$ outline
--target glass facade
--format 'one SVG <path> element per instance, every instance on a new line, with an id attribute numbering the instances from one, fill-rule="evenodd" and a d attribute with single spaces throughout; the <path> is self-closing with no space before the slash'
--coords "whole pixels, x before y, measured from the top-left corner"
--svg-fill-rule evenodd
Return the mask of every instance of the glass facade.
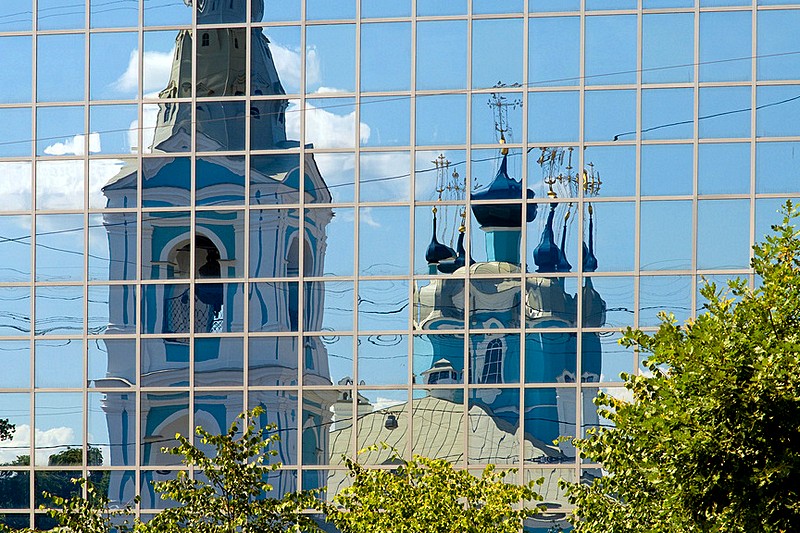
<path id="1" fill-rule="evenodd" d="M 342 459 L 373 443 L 387 442 L 402 453 L 446 458 L 466 469 L 488 464 L 519 468 L 518 481 L 542 477 L 547 512 L 531 530 L 558 527 L 568 509 L 556 482 L 600 475 L 597 465 L 582 464 L 570 444 L 552 442 L 601 424 L 591 402 L 599 390 L 621 394 L 619 373 L 641 369 L 636 354 L 617 345 L 621 327 L 654 328 L 664 308 L 683 321 L 702 311 L 699 281 L 749 275 L 750 245 L 766 234 L 780 204 L 800 189 L 800 53 L 792 29 L 800 26 L 800 2 L 772 0 L 2 0 L 0 27 L 0 416 L 16 426 L 11 438 L 0 442 L 0 523 L 47 526 L 40 491 L 68 494 L 70 477 L 89 476 L 119 505 L 140 494 L 143 517 L 162 507 L 149 482 L 173 477 L 182 465 L 159 450 L 197 425 L 219 432 L 241 411 L 261 404 L 281 435 L 274 492 L 324 487 L 327 499 L 347 482 Z M 368 464 L 385 464 L 387 451 L 361 455 Z"/>

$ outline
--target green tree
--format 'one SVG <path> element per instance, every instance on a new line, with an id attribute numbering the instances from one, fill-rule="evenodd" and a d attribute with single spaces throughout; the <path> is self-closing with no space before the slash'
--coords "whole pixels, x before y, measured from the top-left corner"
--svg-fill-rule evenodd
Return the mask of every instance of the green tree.
<path id="1" fill-rule="evenodd" d="M 0 441 L 6 440 L 10 440 L 15 430 L 15 425 L 10 423 L 8 419 L 0 419 Z"/>
<path id="2" fill-rule="evenodd" d="M 173 500 L 178 506 L 168 508 L 149 521 L 146 529 L 162 533 L 188 530 L 200 533 L 263 533 L 293 530 L 313 531 L 317 528 L 310 516 L 302 512 L 308 507 L 316 504 L 313 494 L 306 492 L 291 493 L 279 498 L 266 497 L 274 488 L 265 481 L 269 473 L 279 468 L 281 463 L 270 464 L 269 458 L 276 455 L 276 451 L 268 448 L 280 439 L 276 433 L 266 434 L 276 429 L 273 424 L 256 431 L 255 419 L 263 413 L 263 409 L 257 408 L 238 416 L 225 434 L 214 435 L 197 426 L 196 431 L 203 444 L 213 447 L 215 454 L 210 456 L 178 434 L 179 446 L 164 450 L 169 453 L 183 456 L 182 463 L 193 468 L 195 475 L 194 480 L 184 471 L 179 472 L 176 479 L 155 483 L 155 489 L 165 499 Z"/>
<path id="3" fill-rule="evenodd" d="M 515 470 L 498 471 L 490 464 L 478 478 L 466 470 L 457 470 L 446 460 L 414 456 L 411 461 L 403 461 L 395 452 L 394 460 L 400 464 L 393 470 L 366 468 L 355 461 L 344 458 L 353 484 L 338 493 L 333 499 L 333 504 L 324 505 L 327 518 L 343 533 L 484 533 L 488 531 L 499 533 L 516 533 L 520 530 L 523 520 L 536 514 L 540 509 L 534 505 L 524 503 L 541 500 L 535 488 L 542 480 L 534 481 L 522 486 L 508 483 L 506 477 Z"/>
<path id="4" fill-rule="evenodd" d="M 799 212 L 788 202 L 783 221 L 763 243 L 756 246 L 751 265 L 760 282 L 756 289 L 750 289 L 744 280 L 731 281 L 723 291 L 710 282 L 702 288 L 706 311 L 695 320 L 679 326 L 672 315 L 662 314 L 660 327 L 654 335 L 628 329 L 621 343 L 646 355 L 646 375 L 622 375 L 632 398 L 627 401 L 601 393 L 596 400 L 600 413 L 614 424 L 589 431 L 586 438 L 573 441 L 585 459 L 600 463 L 607 474 L 587 484 L 561 482 L 577 509 L 573 519 L 578 532 L 800 532 L 800 233 L 792 223 Z"/>

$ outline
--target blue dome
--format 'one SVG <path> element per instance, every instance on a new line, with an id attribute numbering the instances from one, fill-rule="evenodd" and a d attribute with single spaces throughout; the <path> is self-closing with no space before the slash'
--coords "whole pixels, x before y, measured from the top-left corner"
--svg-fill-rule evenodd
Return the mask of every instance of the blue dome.
<path id="1" fill-rule="evenodd" d="M 560 248 L 556 245 L 553 230 L 553 219 L 557 203 L 551 203 L 546 224 L 542 233 L 539 245 L 534 249 L 533 254 L 534 261 L 537 266 L 537 272 L 546 273 L 558 271 L 562 252 Z"/>
<path id="2" fill-rule="evenodd" d="M 482 227 L 521 227 L 522 221 L 522 204 L 485 204 L 472 205 L 473 214 Z M 495 177 L 488 187 L 476 192 L 471 195 L 473 201 L 522 199 L 522 183 L 507 176 L 507 155 L 503 155 L 500 167 Z M 531 222 L 536 218 L 537 207 L 534 203 L 527 206 L 526 215 L 527 222 Z M 527 189 L 525 199 L 531 199 L 535 196 L 533 190 Z"/>
<path id="3" fill-rule="evenodd" d="M 458 254 L 456 258 L 451 260 L 446 260 L 439 263 L 437 267 L 438 270 L 443 273 L 452 273 L 466 265 L 466 251 L 464 247 L 464 239 L 465 233 L 462 231 L 459 236 L 457 244 L 457 250 Z M 469 263 L 471 265 L 475 263 L 475 262 L 470 256 Z"/>
<path id="4" fill-rule="evenodd" d="M 426 251 L 425 257 L 428 264 L 437 264 L 444 260 L 457 258 L 457 253 L 453 249 L 439 242 L 437 238 L 437 219 L 434 213 L 432 227 L 432 237 L 429 245 Z"/>

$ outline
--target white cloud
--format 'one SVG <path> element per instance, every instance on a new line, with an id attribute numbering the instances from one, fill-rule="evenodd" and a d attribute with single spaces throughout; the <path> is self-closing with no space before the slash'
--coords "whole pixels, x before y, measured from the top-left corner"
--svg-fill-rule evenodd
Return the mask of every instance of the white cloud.
<path id="1" fill-rule="evenodd" d="M 171 52 L 148 51 L 144 52 L 143 62 L 144 70 L 144 85 L 143 92 L 159 91 L 165 88 L 169 80 L 174 54 L 174 48 Z M 131 52 L 126 70 L 110 85 L 119 92 L 135 92 L 138 88 L 138 48 Z"/>
<path id="2" fill-rule="evenodd" d="M 385 153 L 363 153 L 360 163 L 362 185 L 362 197 L 368 200 L 381 201 L 406 200 L 409 196 L 409 185 L 410 159 L 408 154 L 403 152 L 389 152 Z M 365 178 L 370 182 L 364 183 Z"/>
<path id="3" fill-rule="evenodd" d="M 306 103 L 306 143 L 313 143 L 316 148 L 354 147 L 355 139 L 355 111 L 342 115 L 336 114 L 326 109 Z M 297 103 L 293 101 L 289 106 L 286 113 L 286 125 L 287 137 L 293 139 L 300 139 L 300 114 Z M 370 127 L 362 121 L 359 135 L 362 143 L 366 142 L 370 135 Z M 335 100 L 331 100 L 331 106 L 339 102 Z M 334 108 L 338 110 L 343 108 Z"/>
<path id="4" fill-rule="evenodd" d="M 142 133 L 143 153 L 151 153 L 159 111 L 159 106 L 155 104 L 143 105 L 143 129 Z M 138 120 L 135 120 L 129 125 L 128 138 L 130 146 L 134 147 L 138 146 L 138 132 L 139 124 Z"/>
<path id="5" fill-rule="evenodd" d="M 373 208 L 369 207 L 366 207 L 359 210 L 359 219 L 360 223 L 365 224 L 369 226 L 377 228 L 382 226 L 378 220 L 373 216 Z"/>
<path id="6" fill-rule="evenodd" d="M 37 449 L 35 453 L 35 461 L 37 465 L 46 465 L 49 457 L 64 450 L 68 446 L 80 446 L 80 440 L 76 436 L 75 429 L 61 426 L 45 430 L 35 429 L 35 442 Z M 13 439 L 0 442 L 0 463 L 11 462 L 19 456 L 29 454 L 29 448 L 31 441 L 31 427 L 27 424 L 18 424 L 13 435 Z"/>
<path id="7" fill-rule="evenodd" d="M 378 396 L 373 404 L 373 411 L 380 411 L 386 409 L 405 403 L 404 401 L 395 399 Z"/>
<path id="8" fill-rule="evenodd" d="M 301 77 L 301 60 L 299 48 L 290 48 L 275 42 L 270 43 L 270 49 L 276 69 L 280 77 L 283 86 L 289 92 L 299 92 Z M 320 66 L 319 55 L 314 47 L 307 48 L 306 65 L 306 84 L 313 85 L 319 82 L 320 78 Z"/>
<path id="9" fill-rule="evenodd" d="M 0 165 L 0 197 L 2 197 L 6 209 L 29 209 L 31 206 L 31 163 L 27 162 L 2 162 Z"/>
<path id="10" fill-rule="evenodd" d="M 47 155 L 84 155 L 86 144 L 86 137 L 83 135 L 77 135 L 64 142 L 56 142 L 46 147 L 43 152 Z M 97 153 L 101 151 L 101 143 L 99 133 L 90 133 L 89 138 L 89 153 Z"/>

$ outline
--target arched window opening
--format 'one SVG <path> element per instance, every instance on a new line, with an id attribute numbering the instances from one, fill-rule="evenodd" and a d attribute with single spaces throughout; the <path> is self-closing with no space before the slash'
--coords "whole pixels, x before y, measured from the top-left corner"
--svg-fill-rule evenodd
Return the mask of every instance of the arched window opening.
<path id="1" fill-rule="evenodd" d="M 208 32 L 202 34 L 201 41 L 201 46 L 206 47 L 210 46 L 210 37 Z"/>
<path id="2" fill-rule="evenodd" d="M 498 339 L 493 339 L 488 345 L 486 349 L 481 379 L 481 383 L 501 383 L 502 369 L 502 342 Z"/>

